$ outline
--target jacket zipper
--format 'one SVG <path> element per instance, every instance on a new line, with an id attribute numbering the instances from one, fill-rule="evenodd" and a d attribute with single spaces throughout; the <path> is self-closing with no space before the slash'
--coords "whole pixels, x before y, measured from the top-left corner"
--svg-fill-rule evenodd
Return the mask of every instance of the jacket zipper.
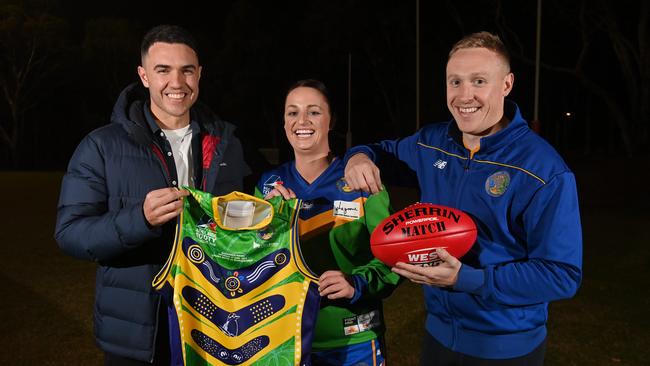
<path id="1" fill-rule="evenodd" d="M 152 364 L 155 358 L 158 330 L 159 326 L 160 326 L 159 322 L 160 318 L 160 311 L 161 299 L 160 295 L 157 302 L 156 311 L 156 319 L 155 323 L 153 340 L 152 351 L 151 357 L 149 361 Z"/>
<path id="2" fill-rule="evenodd" d="M 163 153 L 162 149 L 160 148 L 156 142 L 153 142 L 151 146 L 152 149 L 154 153 L 158 158 L 163 168 L 163 172 L 165 175 L 166 182 L 168 186 L 170 186 L 171 174 L 169 167 L 166 162 Z"/>
<path id="3" fill-rule="evenodd" d="M 464 187 L 468 178 L 468 176 L 470 173 L 470 167 L 472 160 L 473 162 L 473 157 L 469 154 L 468 154 L 466 162 L 463 167 L 464 170 L 463 173 L 461 181 L 458 186 L 458 192 L 456 197 L 455 198 L 455 207 L 461 209 L 462 209 L 461 205 L 460 204 L 461 199 L 463 196 Z"/>

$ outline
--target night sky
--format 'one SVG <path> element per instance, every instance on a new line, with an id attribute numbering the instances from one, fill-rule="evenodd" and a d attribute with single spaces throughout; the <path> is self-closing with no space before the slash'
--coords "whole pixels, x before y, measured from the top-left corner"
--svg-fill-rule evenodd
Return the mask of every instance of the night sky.
<path id="1" fill-rule="evenodd" d="M 200 98 L 224 119 L 236 123 L 245 134 L 245 142 L 261 147 L 278 147 L 286 157 L 288 147 L 281 128 L 285 88 L 300 78 L 321 78 L 333 92 L 338 124 L 332 142 L 342 147 L 350 113 L 354 145 L 407 135 L 416 129 L 416 1 L 354 1 L 350 0 L 310 1 L 217 1 L 210 5 L 162 1 L 124 1 L 98 2 L 80 7 L 77 1 L 2 1 L 2 81 L 11 94 L 16 91 L 16 71 L 26 64 L 26 54 L 36 38 L 35 61 L 14 100 L 19 102 L 18 129 L 14 127 L 7 96 L 0 101 L 2 129 L 9 135 L 16 133 L 13 146 L 4 140 L 0 149 L 1 169 L 46 169 L 63 170 L 75 146 L 88 131 L 107 123 L 113 103 L 122 88 L 137 79 L 140 38 L 149 27 L 163 22 L 187 26 L 199 40 L 203 69 Z M 540 98 L 541 134 L 566 156 L 629 155 L 644 149 L 648 142 L 648 5 L 640 1 L 578 1 L 544 0 L 542 15 Z M 449 47 L 465 34 L 482 30 L 498 33 L 511 51 L 515 85 L 510 97 L 518 103 L 528 121 L 533 118 L 535 61 L 536 1 L 419 1 L 420 125 L 450 118 L 445 104 L 444 67 Z M 351 71 L 351 94 L 348 94 L 348 67 Z M 645 30 L 645 44 L 638 41 Z"/>

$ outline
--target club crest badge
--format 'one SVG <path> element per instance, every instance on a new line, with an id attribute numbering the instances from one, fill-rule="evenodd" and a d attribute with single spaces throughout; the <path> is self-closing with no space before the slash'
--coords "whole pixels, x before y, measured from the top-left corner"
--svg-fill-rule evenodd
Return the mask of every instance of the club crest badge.
<path id="1" fill-rule="evenodd" d="M 257 235 L 259 239 L 264 240 L 269 240 L 273 237 L 274 233 L 273 229 L 269 226 L 266 227 L 257 231 Z"/>
<path id="2" fill-rule="evenodd" d="M 493 174 L 488 177 L 485 183 L 485 189 L 488 194 L 493 197 L 499 197 L 503 195 L 506 191 L 510 183 L 510 175 L 505 171 L 500 171 Z"/>
<path id="3" fill-rule="evenodd" d="M 348 193 L 352 192 L 352 189 L 343 178 L 341 178 L 336 182 L 337 187 L 341 192 Z"/>

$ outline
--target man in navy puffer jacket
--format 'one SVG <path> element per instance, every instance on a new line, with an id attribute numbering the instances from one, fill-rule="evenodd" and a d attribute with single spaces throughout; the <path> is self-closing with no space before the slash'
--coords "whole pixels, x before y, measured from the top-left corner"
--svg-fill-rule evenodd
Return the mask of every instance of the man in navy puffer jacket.
<path id="1" fill-rule="evenodd" d="M 177 26 L 163 25 L 152 28 L 144 37 L 141 48 L 142 65 L 137 70 L 142 82 L 127 87 L 118 98 L 111 117 L 111 123 L 88 134 L 80 143 L 71 159 L 61 187 L 55 236 L 60 247 L 69 255 L 98 263 L 94 312 L 96 341 L 105 354 L 105 365 L 169 364 L 169 345 L 166 308 L 150 283 L 168 256 L 174 237 L 174 226 L 182 208 L 182 197 L 188 193 L 178 188 L 184 185 L 193 186 L 216 195 L 223 195 L 234 190 L 243 190 L 243 178 L 250 173 L 240 142 L 234 135 L 234 126 L 221 120 L 206 107 L 197 102 L 201 72 L 194 38 L 185 30 Z"/>

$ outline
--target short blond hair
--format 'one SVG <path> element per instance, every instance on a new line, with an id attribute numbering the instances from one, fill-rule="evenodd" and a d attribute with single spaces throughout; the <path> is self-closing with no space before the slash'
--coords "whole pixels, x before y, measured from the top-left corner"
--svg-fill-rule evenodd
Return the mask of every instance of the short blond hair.
<path id="1" fill-rule="evenodd" d="M 498 36 L 486 31 L 482 31 L 467 35 L 453 45 L 449 53 L 448 59 L 450 59 L 458 50 L 472 48 L 485 48 L 494 52 L 501 56 L 510 70 L 510 55 L 505 45 Z"/>

